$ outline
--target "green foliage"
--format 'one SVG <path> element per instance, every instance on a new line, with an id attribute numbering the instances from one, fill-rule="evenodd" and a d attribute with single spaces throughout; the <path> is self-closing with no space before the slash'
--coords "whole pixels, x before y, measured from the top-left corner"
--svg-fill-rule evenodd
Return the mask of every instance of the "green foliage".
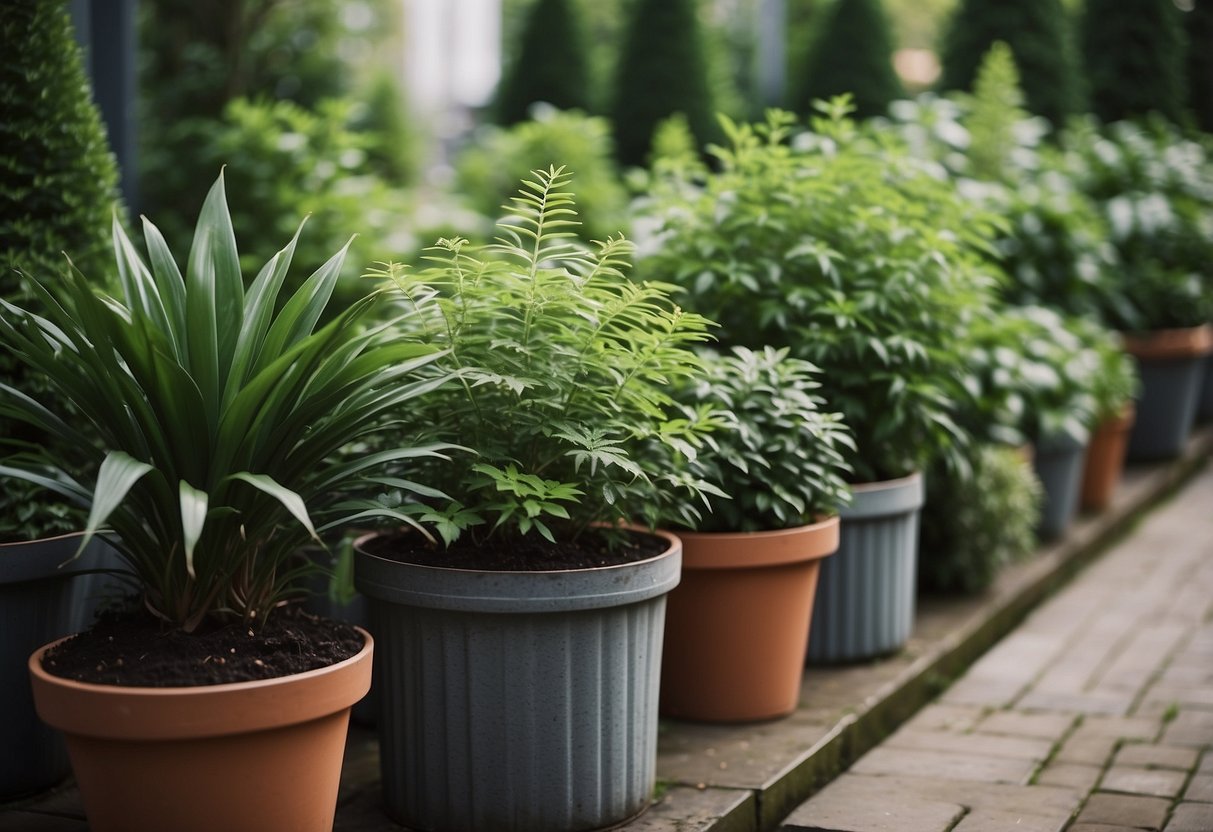
<path id="1" fill-rule="evenodd" d="M 605 119 L 575 111 L 560 111 L 544 105 L 534 109 L 534 118 L 506 129 L 490 126 L 480 128 L 456 161 L 456 189 L 467 198 L 470 207 L 488 217 L 496 216 L 500 207 L 508 201 L 520 181 L 537 169 L 545 169 L 559 159 L 576 177 L 579 204 L 586 206 L 580 212 L 581 225 L 575 230 L 584 241 L 602 240 L 627 224 L 627 194 L 617 175 L 613 160 L 610 126 Z"/>
<path id="2" fill-rule="evenodd" d="M 643 165 L 658 123 L 675 112 L 683 112 L 700 146 L 719 135 L 713 120 L 714 106 L 709 92 L 708 75 L 696 0 L 635 0 L 615 75 L 610 110 L 619 162 L 626 165 Z"/>
<path id="3" fill-rule="evenodd" d="M 301 239 L 294 258 L 303 274 L 320 267 L 328 258 L 329 253 L 344 244 L 352 231 L 359 234 L 351 248 L 350 265 L 338 290 L 343 303 L 357 297 L 357 277 L 371 258 L 371 252 L 381 250 L 400 214 L 399 195 L 389 190 L 373 172 L 368 156 L 368 137 L 346 128 L 355 113 L 347 100 L 322 101 L 314 113 L 287 101 L 257 103 L 238 98 L 229 104 L 221 126 L 196 124 L 203 128 L 182 171 L 181 186 L 186 197 L 194 169 L 201 166 L 211 170 L 227 165 L 227 177 L 240 186 L 230 195 L 233 223 L 242 230 L 243 268 L 249 273 L 277 251 L 283 239 L 291 237 L 300 216 L 309 215 L 309 234 Z M 189 239 L 191 229 L 180 212 L 170 212 L 163 231 L 172 248 L 183 248 Z"/>
<path id="4" fill-rule="evenodd" d="M 939 86 L 945 90 L 970 90 L 975 82 L 982 59 L 995 41 L 1003 41 L 1009 45 L 1020 75 L 1029 110 L 1047 119 L 1059 129 L 1068 116 L 1081 110 L 1082 91 L 1070 15 L 1059 0 L 962 0 L 947 28 L 942 50 L 943 74 Z"/>
<path id="5" fill-rule="evenodd" d="M 1173 121 L 1181 119 L 1186 96 L 1183 73 L 1185 46 L 1178 9 L 1172 0 L 1086 0 L 1080 26 L 1083 59 L 1092 112 L 1103 121 L 1111 122 L 1156 112 Z"/>
<path id="6" fill-rule="evenodd" d="M 799 112 L 811 113 L 813 101 L 851 93 L 857 117 L 866 118 L 885 114 L 891 102 L 904 94 L 892 65 L 893 44 L 880 0 L 833 0 L 825 12 L 806 60 L 797 108 Z"/>
<path id="7" fill-rule="evenodd" d="M 1092 392 L 1095 401 L 1096 425 L 1120 417 L 1126 406 L 1136 398 L 1140 390 L 1140 382 L 1136 364 L 1116 340 L 1106 339 L 1094 345 L 1100 362 L 1093 377 Z"/>
<path id="8" fill-rule="evenodd" d="M 1002 566 L 1029 555 L 1035 548 L 1035 533 L 1042 497 L 1041 488 L 1030 467 L 1017 451 L 1003 446 L 983 445 L 977 447 L 973 458 L 971 478 L 961 478 L 943 469 L 932 471 L 927 480 L 927 497 L 920 528 L 919 584 L 922 588 L 943 592 L 978 593 L 991 585 Z"/>
<path id="9" fill-rule="evenodd" d="M 814 365 L 789 357 L 787 349 L 765 348 L 759 352 L 736 346 L 730 354 L 701 353 L 705 366 L 703 375 L 680 386 L 674 395 L 690 423 L 720 423 L 705 439 L 706 447 L 683 465 L 695 478 L 718 486 L 730 497 L 709 496 L 710 511 L 695 528 L 715 532 L 758 531 L 791 528 L 833 514 L 851 498 L 844 477 L 848 470 L 842 454 L 855 448 L 840 414 L 824 412 Z"/>
<path id="10" fill-rule="evenodd" d="M 1119 329 L 1136 331 L 1199 325 L 1213 316 L 1213 284 L 1208 270 L 1213 258 L 1213 167 L 1205 146 L 1187 139 L 1173 126 L 1160 118 L 1141 124 L 1119 122 L 1100 131 L 1091 121 L 1076 123 L 1064 134 L 1061 154 L 1050 162 L 1096 202 L 1108 225 L 1121 265 L 1116 272 L 1116 302 L 1104 310 L 1105 321 Z"/>
<path id="11" fill-rule="evenodd" d="M 1200 129 L 1206 132 L 1213 132 L 1213 0 L 1193 0 L 1192 7 L 1184 16 L 1184 28 L 1188 42 L 1185 71 L 1188 94 L 1188 105 Z"/>
<path id="12" fill-rule="evenodd" d="M 993 181 L 1006 181 L 1010 174 L 1009 167 L 1018 144 L 1014 127 L 1029 116 L 1023 109 L 1024 98 L 1019 86 L 1019 76 L 1011 50 L 1003 41 L 995 41 L 979 66 L 971 97 L 967 99 L 968 107 L 965 122 L 970 134 L 969 156 L 969 173 L 976 178 Z"/>
<path id="13" fill-rule="evenodd" d="M 537 102 L 544 102 L 561 109 L 587 109 L 589 105 L 589 82 L 588 51 L 575 0 L 537 0 L 530 8 L 521 36 L 519 51 L 498 89 L 495 115 L 499 124 L 510 125 L 528 119 L 531 106 Z"/>
<path id="14" fill-rule="evenodd" d="M 631 283 L 622 273 L 632 246 L 621 237 L 612 237 L 588 250 L 574 241 L 575 211 L 567 174 L 558 168 L 536 172 L 511 201 L 510 214 L 499 220 L 497 244 L 475 249 L 464 238 L 442 239 L 430 250 L 433 266 L 414 275 L 394 263 L 371 273 L 394 284 L 405 307 L 420 309 L 419 337 L 447 352 L 440 366 L 459 374 L 459 381 L 410 408 L 412 419 L 433 425 L 438 438 L 469 447 L 477 454 L 434 469 L 430 481 L 453 499 L 430 515 L 448 542 L 467 529 L 478 542 L 490 537 L 509 538 L 535 532 L 549 539 L 570 540 L 595 523 L 654 521 L 661 502 L 680 489 L 693 497 L 711 487 L 664 465 L 661 455 L 636 452 L 650 442 L 667 447 L 672 455 L 693 455 L 703 427 L 686 422 L 674 411 L 668 388 L 699 372 L 699 362 L 689 346 L 706 338 L 707 320 L 679 309 L 669 299 L 667 285 Z M 682 525 L 695 521 L 695 503 L 689 500 Z"/>
<path id="15" fill-rule="evenodd" d="M 68 268 L 64 253 L 101 284 L 109 283 L 111 269 L 105 258 L 117 184 L 117 172 L 91 93 L 64 4 L 52 0 L 0 4 L 0 39 L 5 45 L 5 60 L 0 76 L 0 190 L 0 299 L 15 303 L 28 301 L 30 294 L 19 272 L 53 284 Z M 84 518 L 43 489 L 7 482 L 0 490 L 0 540 L 36 539 L 80 528 Z M 40 379 L 0 351 L 0 382 L 32 395 L 44 391 Z M 50 438 L 0 417 L 0 458 L 23 444 L 46 445 Z"/>
<path id="16" fill-rule="evenodd" d="M 61 285 L 34 283 L 38 313 L 5 302 L 0 320 L 0 346 L 33 371 L 44 374 L 56 398 L 35 399 L 7 386 L 0 387 L 0 415 L 21 419 L 58 438 L 70 455 L 36 449 L 12 459 L 0 474 L 25 478 L 78 502 L 91 503 L 85 539 L 104 527 L 113 531 L 121 554 L 142 587 L 147 608 L 188 632 L 212 616 L 262 621 L 286 594 L 298 572 L 292 561 L 301 545 L 321 531 L 367 516 L 387 515 L 413 524 L 408 505 L 393 511 L 358 496 L 383 482 L 370 474 L 441 452 L 442 446 L 402 446 L 368 456 L 349 443 L 369 441 L 381 428 L 386 413 L 403 414 L 416 397 L 446 380 L 439 373 L 417 374 L 438 356 L 431 347 L 405 340 L 393 326 L 368 326 L 376 295 L 359 300 L 321 328 L 316 326 L 333 291 L 346 253 L 343 248 L 280 305 L 279 296 L 295 250 L 295 239 L 266 263 L 246 293 L 221 176 L 203 206 L 184 279 L 156 227 L 144 220 L 150 270 L 117 222 L 112 232 L 122 291 L 114 298 L 95 292 L 80 272 L 72 272 Z M 64 458 L 83 459 L 87 477 L 76 477 Z M 75 415 L 66 415 L 58 400 L 74 405 Z"/>
<path id="17" fill-rule="evenodd" d="M 983 440 L 1012 445 L 1068 436 L 1084 444 L 1097 419 L 1096 392 L 1103 350 L 1120 348 L 1115 336 L 1084 318 L 1067 318 L 1046 307 L 1006 307 L 984 316 L 972 326 L 968 365 L 972 374 L 967 381 L 974 408 L 964 413 L 962 421 L 971 432 Z"/>
<path id="18" fill-rule="evenodd" d="M 350 127 L 362 139 L 370 168 L 377 175 L 393 185 L 404 185 L 415 181 L 419 177 L 420 148 L 419 135 L 409 120 L 401 85 L 389 72 L 379 71 L 373 75 L 366 85 L 360 101 L 354 105 Z M 323 105 L 319 112 L 326 112 Z"/>
<path id="19" fill-rule="evenodd" d="M 692 183 L 664 189 L 652 209 L 665 226 L 642 265 L 644 275 L 681 284 L 689 290 L 688 305 L 722 324 L 721 341 L 727 345 L 788 346 L 792 354 L 820 366 L 823 399 L 843 413 L 856 438 L 859 452 L 847 458 L 858 481 L 905 476 L 941 453 L 956 462 L 965 437 L 954 423 L 964 366 L 961 344 L 972 317 L 989 304 L 990 280 L 976 253 L 992 230 L 992 219 L 958 197 L 951 185 L 930 176 L 886 136 L 865 138 L 845 116 L 845 102 L 834 101 L 814 123 L 814 131 L 788 144 L 793 118 L 773 111 L 764 125 L 726 125 L 731 147 L 717 151 L 720 170 L 699 187 Z"/>

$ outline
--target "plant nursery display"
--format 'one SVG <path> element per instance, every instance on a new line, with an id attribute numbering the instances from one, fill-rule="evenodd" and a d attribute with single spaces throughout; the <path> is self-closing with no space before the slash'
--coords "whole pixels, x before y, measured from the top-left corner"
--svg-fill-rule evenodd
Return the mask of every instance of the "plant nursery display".
<path id="1" fill-rule="evenodd" d="M 7 389 L 2 400 L 5 413 L 60 438 L 61 444 L 6 470 L 90 506 L 84 541 L 106 530 L 139 591 L 126 611 L 102 618 L 86 633 L 39 649 L 28 661 L 39 716 L 64 732 L 89 824 L 93 830 L 328 829 L 332 823 L 349 708 L 369 689 L 372 643 L 366 632 L 294 613 L 288 604 L 295 551 L 325 528 L 386 510 L 363 497 L 381 471 L 399 476 L 412 459 L 441 452 L 440 445 L 401 446 L 372 455 L 344 452 L 350 443 L 374 435 L 393 414 L 447 379 L 418 370 L 439 357 L 433 347 L 405 339 L 396 326 L 372 325 L 369 314 L 382 298 L 371 294 L 317 328 L 342 266 L 344 248 L 288 296 L 279 296 L 295 249 L 294 240 L 265 264 L 246 291 L 221 176 L 204 203 L 183 277 L 156 227 L 144 220 L 148 259 L 143 261 L 117 220 L 112 234 L 121 289 L 115 297 L 101 294 L 76 270 L 54 285 L 31 275 L 36 310 L 3 303 L 0 348 L 47 379 L 48 396 L 38 398 Z M 407 519 L 408 504 L 391 515 Z"/>
<path id="2" fill-rule="evenodd" d="M 789 357 L 787 349 L 735 347 L 729 354 L 704 353 L 704 376 L 679 387 L 675 394 L 689 422 L 713 419 L 722 424 L 705 437 L 705 447 L 682 465 L 698 479 L 718 485 L 731 498 L 709 495 L 710 509 L 692 530 L 674 529 L 684 546 L 682 582 L 669 596 L 662 670 L 661 709 L 668 716 L 711 721 L 759 720 L 785 715 L 797 706 L 820 562 L 838 548 L 838 510 L 848 500 L 843 453 L 854 447 L 839 414 L 824 412 L 813 365 Z"/>
<path id="3" fill-rule="evenodd" d="M 965 369 L 963 338 L 974 317 L 989 303 L 992 280 L 980 257 L 992 221 L 909 156 L 891 137 L 870 138 L 845 117 L 847 105 L 843 98 L 821 105 L 812 132 L 792 138 L 793 117 L 776 111 L 760 126 L 725 124 L 731 145 L 717 151 L 720 172 L 707 177 L 704 187 L 668 188 L 652 208 L 665 223 L 642 267 L 646 276 L 687 286 L 687 303 L 719 323 L 722 344 L 788 346 L 790 354 L 819 366 L 820 396 L 842 415 L 855 436 L 856 450 L 844 455 L 855 483 L 853 504 L 843 509 L 840 553 L 824 562 L 808 653 L 821 659 L 857 658 L 894 650 L 907 639 L 912 622 L 918 509 L 922 499 L 921 467 L 940 456 L 962 465 L 966 434 L 955 422 Z M 848 587 L 882 593 L 897 602 L 850 596 Z M 847 576 L 878 575 L 877 582 L 849 582 Z"/>
<path id="4" fill-rule="evenodd" d="M 692 525 L 701 513 L 699 495 L 717 490 L 651 452 L 653 442 L 675 455 L 694 455 L 704 428 L 680 417 L 667 390 L 701 371 L 691 346 L 707 338 L 707 320 L 674 306 L 664 285 L 631 283 L 622 273 L 631 247 L 622 237 L 609 238 L 588 251 L 573 238 L 576 215 L 567 172 L 535 170 L 498 224 L 497 244 L 475 248 L 464 238 L 442 239 L 431 251 L 433 267 L 413 274 L 392 263 L 372 273 L 396 288 L 401 306 L 420 311 L 412 326 L 422 341 L 444 351 L 438 366 L 458 379 L 410 409 L 410 419 L 432 424 L 434 437 L 475 451 L 425 471 L 425 482 L 446 494 L 422 519 L 433 523 L 446 545 L 432 545 L 417 533 L 376 535 L 357 543 L 355 584 L 369 599 L 379 654 L 382 787 L 388 814 L 405 825 L 421 829 L 581 830 L 619 823 L 647 807 L 654 786 L 658 685 L 666 594 L 678 583 L 682 547 L 672 535 L 633 532 L 619 524 L 656 521 L 661 506 L 669 506 L 680 525 Z"/>

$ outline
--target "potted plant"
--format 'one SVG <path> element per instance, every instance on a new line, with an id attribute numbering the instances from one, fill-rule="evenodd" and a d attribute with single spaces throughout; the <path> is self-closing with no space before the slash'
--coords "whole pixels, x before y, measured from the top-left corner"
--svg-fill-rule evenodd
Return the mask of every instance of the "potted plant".
<path id="1" fill-rule="evenodd" d="M 732 146 L 717 150 L 720 172 L 707 176 L 703 187 L 665 187 L 651 209 L 665 221 L 641 267 L 646 275 L 688 287 L 687 304 L 721 324 L 720 339 L 725 345 L 786 346 L 792 355 L 820 366 L 821 397 L 844 415 L 858 449 L 845 455 L 855 498 L 842 512 L 840 552 L 823 563 L 820 590 L 814 608 L 809 656 L 819 660 L 856 660 L 897 649 L 909 636 L 913 620 L 917 519 L 923 493 L 920 470 L 932 457 L 958 458 L 966 436 L 954 423 L 966 365 L 961 340 L 975 314 L 988 303 L 990 279 L 975 252 L 989 232 L 989 218 L 962 201 L 947 183 L 931 176 L 889 137 L 866 138 L 847 117 L 843 100 L 824 105 L 811 133 L 791 138 L 792 116 L 776 112 L 758 127 L 724 123 Z"/>
<path id="2" fill-rule="evenodd" d="M 854 446 L 839 414 L 823 412 L 813 365 L 790 357 L 787 349 L 736 347 L 728 354 L 703 353 L 705 375 L 674 392 L 688 420 L 714 419 L 721 424 L 706 437 L 707 447 L 683 465 L 697 478 L 717 485 L 732 498 L 709 496 L 709 510 L 691 530 L 673 529 L 683 543 L 682 581 L 669 597 L 662 668 L 661 711 L 668 716 L 705 721 L 732 722 L 767 719 L 790 714 L 798 702 L 820 562 L 837 549 L 839 534 L 838 510 L 848 500 L 843 454 Z"/>
<path id="3" fill-rule="evenodd" d="M 1052 539 L 1063 533 L 1077 510 L 1085 451 L 1095 419 L 1096 402 L 1094 394 L 1100 359 L 1096 346 L 1115 347 L 1113 335 L 1085 319 L 1063 316 L 1045 306 L 1001 307 L 971 328 L 970 384 L 979 404 L 965 419 L 966 427 L 984 439 L 1011 445 L 1033 443 L 1032 464 L 1042 484 L 1044 496 L 1038 532 L 1042 539 Z"/>
<path id="4" fill-rule="evenodd" d="M 1081 505 L 1085 510 L 1102 511 L 1109 504 L 1121 477 L 1127 450 L 1129 435 L 1135 416 L 1134 398 L 1139 393 L 1139 383 L 1133 360 L 1115 340 L 1107 339 L 1095 345 L 1098 357 L 1098 367 L 1093 378 L 1096 420 L 1087 451 L 1082 482 Z"/>
<path id="5" fill-rule="evenodd" d="M 1125 348 L 1135 358 L 1142 381 L 1129 443 L 1128 458 L 1141 460 L 1173 457 L 1182 451 L 1195 419 L 1206 358 L 1213 350 L 1213 283 L 1206 274 L 1213 255 L 1213 177 L 1204 146 L 1186 138 L 1160 118 L 1141 124 L 1120 121 L 1100 131 L 1090 122 L 1079 122 L 1067 131 L 1057 165 L 1099 202 L 1122 263 L 1118 284 L 1121 303 L 1105 310 L 1105 320 L 1125 334 Z"/>
<path id="6" fill-rule="evenodd" d="M 33 281 L 39 312 L 3 303 L 0 345 L 32 372 L 43 374 L 54 397 L 41 400 L 10 389 L 3 393 L 4 413 L 59 437 L 66 452 L 48 452 L 20 475 L 66 497 L 91 503 L 84 539 L 107 528 L 140 589 L 127 613 L 107 617 L 82 634 L 38 649 L 28 663 L 38 714 L 65 735 L 90 827 L 96 830 L 329 829 L 333 816 L 349 708 L 369 689 L 372 643 L 364 631 L 294 613 L 288 594 L 291 557 L 316 532 L 374 507 L 359 498 L 374 470 L 436 452 L 434 447 L 401 447 L 374 456 L 341 453 L 348 443 L 382 429 L 383 417 L 445 380 L 440 376 L 417 378 L 417 368 L 436 359 L 435 351 L 367 318 L 379 299 L 370 295 L 317 329 L 344 259 L 343 249 L 279 304 L 295 242 L 271 258 L 245 291 L 221 175 L 203 205 L 184 278 L 155 226 L 144 220 L 150 269 L 115 219 L 113 237 L 121 290 L 117 297 L 101 295 L 75 270 L 56 288 Z M 89 478 L 74 477 L 67 459 L 78 459 Z M 70 421 L 56 406 L 72 406 Z"/>
<path id="7" fill-rule="evenodd" d="M 655 781 L 658 682 L 666 595 L 678 582 L 681 551 L 675 536 L 627 531 L 619 523 L 653 520 L 667 489 L 696 494 L 710 488 L 639 448 L 653 441 L 677 454 L 693 454 L 700 430 L 675 414 L 667 389 L 699 371 L 691 345 L 706 338 L 706 320 L 673 306 L 662 285 L 632 283 L 621 274 L 631 245 L 617 236 L 586 250 L 570 238 L 575 216 L 568 174 L 558 168 L 534 172 L 500 222 L 498 244 L 475 249 L 464 238 L 442 239 L 431 251 L 432 267 L 415 275 L 394 264 L 374 272 L 398 288 L 401 303 L 429 313 L 418 320 L 419 336 L 446 351 L 441 366 L 459 374 L 459 381 L 411 412 L 434 426 L 434 435 L 476 451 L 427 473 L 427 482 L 451 496 L 428 515 L 447 545 L 432 545 L 415 533 L 377 535 L 356 544 L 355 585 L 368 598 L 379 650 L 382 787 L 388 814 L 409 827 L 432 830 L 582 830 L 617 824 L 647 807 Z"/>

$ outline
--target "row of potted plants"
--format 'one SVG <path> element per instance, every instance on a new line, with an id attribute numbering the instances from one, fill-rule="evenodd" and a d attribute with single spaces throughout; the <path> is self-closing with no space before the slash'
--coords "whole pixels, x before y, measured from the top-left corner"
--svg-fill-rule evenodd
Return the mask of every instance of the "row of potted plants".
<path id="1" fill-rule="evenodd" d="M 1084 436 L 1131 384 L 1104 332 L 1039 309 L 1005 310 L 995 297 L 995 220 L 877 134 L 860 131 L 838 100 L 824 105 L 811 133 L 793 138 L 791 117 L 774 112 L 763 126 L 730 125 L 717 174 L 682 162 L 656 188 L 651 209 L 663 228 L 641 263 L 646 284 L 625 278 L 631 244 L 613 237 L 589 250 L 573 241 L 574 207 L 563 170 L 537 171 L 513 202 L 491 247 L 444 238 L 420 273 L 387 264 L 371 273 L 381 286 L 346 310 L 328 309 L 344 251 L 283 298 L 294 240 L 245 289 L 221 178 L 206 201 L 183 275 L 154 226 L 145 222 L 146 261 L 115 223 L 118 296 L 101 295 L 77 272 L 58 285 L 33 280 L 36 309 L 5 303 L 0 344 L 52 386 L 46 395 L 5 387 L 0 414 L 34 425 L 56 441 L 12 457 L 4 470 L 90 507 L 82 542 L 106 530 L 138 592 L 138 607 L 101 621 L 85 637 L 37 651 L 29 663 L 40 714 L 67 734 L 75 772 L 94 829 L 330 827 L 347 712 L 369 687 L 372 644 L 377 647 L 384 799 L 393 818 L 419 828 L 589 829 L 623 820 L 647 806 L 653 783 L 657 713 L 730 720 L 776 717 L 795 708 L 804 655 L 831 662 L 896 650 L 912 627 L 922 473 L 930 465 L 967 477 L 978 442 Z M 370 632 L 317 625 L 294 604 L 310 566 L 299 550 L 326 534 L 379 519 L 401 530 L 362 538 L 355 549 L 355 582 L 370 601 Z M 141 644 L 114 648 L 132 618 L 177 652 L 197 646 L 197 659 L 148 668 Z M 310 747 L 277 764 L 264 746 L 236 750 L 237 730 L 278 746 L 289 720 L 302 720 Z M 726 649 L 703 635 L 740 630 L 735 615 L 783 645 Z M 264 766 L 307 800 L 237 799 L 242 787 L 264 779 Z M 793 604 L 781 617 L 767 594 L 752 608 L 720 596 L 748 584 L 774 584 Z M 747 700 L 736 681 L 775 664 L 777 651 L 787 662 Z M 131 775 L 117 761 L 133 739 L 154 740 Z M 184 761 L 168 757 L 171 722 L 186 724 Z M 265 639 L 311 658 L 287 668 Z M 223 794 L 223 805 L 191 808 L 206 793 Z M 134 688 L 109 684 L 140 668 Z M 240 714 L 237 728 L 217 721 L 224 710 Z M 820 603 L 809 612 L 822 558 Z M 702 351 L 714 336 L 725 354 Z"/>

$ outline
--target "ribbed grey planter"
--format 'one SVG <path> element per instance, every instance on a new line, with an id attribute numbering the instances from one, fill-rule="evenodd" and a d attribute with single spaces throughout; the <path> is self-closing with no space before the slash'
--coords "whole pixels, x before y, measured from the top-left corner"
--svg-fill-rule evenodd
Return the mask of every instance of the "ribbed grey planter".
<path id="1" fill-rule="evenodd" d="M 540 572 L 484 572 L 406 565 L 357 550 L 356 585 L 370 600 L 372 630 L 377 641 L 382 787 L 387 814 L 407 827 L 428 832 L 471 832 L 477 830 L 544 832 L 590 830 L 619 823 L 647 808 L 654 787 L 659 677 L 667 593 L 679 583 L 681 544 L 669 535 L 670 550 L 648 561 L 598 569 Z"/>
<path id="2" fill-rule="evenodd" d="M 919 513 L 925 499 L 921 473 L 902 479 L 853 486 L 853 504 L 841 511 L 841 538 L 838 553 L 823 562 L 811 625 L 808 653 L 810 662 L 829 663 L 855 661 L 885 654 L 900 648 L 910 636 L 914 616 Z"/>
<path id="3" fill-rule="evenodd" d="M 1141 379 L 1141 393 L 1137 402 L 1137 418 L 1130 435 L 1127 457 L 1130 461 L 1146 461 L 1174 458 L 1182 453 L 1195 421 L 1209 354 L 1213 346 L 1213 327 L 1205 326 L 1152 332 L 1140 337 L 1125 337 L 1126 347 L 1136 360 Z"/>
<path id="4" fill-rule="evenodd" d="M 307 586 L 310 594 L 304 603 L 305 609 L 316 615 L 353 624 L 366 629 L 378 643 L 379 639 L 371 629 L 370 616 L 367 600 L 361 593 L 355 593 L 352 598 L 344 602 L 333 599 L 329 594 L 330 579 L 327 574 L 319 573 L 308 577 Z M 351 718 L 359 724 L 372 727 L 376 724 L 378 705 L 377 685 L 372 681 L 370 692 L 351 708 Z M 306 551 L 306 556 L 317 560 L 322 557 L 327 557 L 327 552 L 310 546 Z"/>
<path id="5" fill-rule="evenodd" d="M 90 576 L 79 575 L 80 570 L 107 566 L 109 547 L 99 538 L 90 543 L 82 557 L 64 568 L 58 568 L 75 553 L 80 535 L 70 535 L 31 542 L 0 544 L 0 647 L 0 763 L 0 799 L 7 799 L 47 788 L 66 776 L 70 767 L 61 735 L 41 722 L 35 712 L 26 664 L 31 654 L 44 644 L 79 630 L 95 606 L 93 591 L 101 585 Z"/>
<path id="6" fill-rule="evenodd" d="M 1042 485 L 1043 495 L 1040 518 L 1037 528 L 1037 536 L 1043 540 L 1052 540 L 1063 534 L 1076 513 L 1080 496 L 1086 444 L 1068 435 L 1042 438 L 1034 447 L 1033 468 Z"/>

